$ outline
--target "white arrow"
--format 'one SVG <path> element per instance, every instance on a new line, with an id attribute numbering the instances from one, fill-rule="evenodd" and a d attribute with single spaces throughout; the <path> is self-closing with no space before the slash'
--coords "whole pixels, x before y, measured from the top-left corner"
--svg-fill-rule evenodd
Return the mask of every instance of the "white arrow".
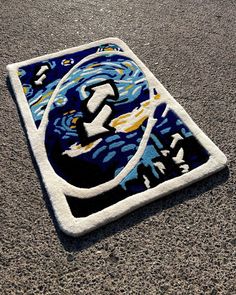
<path id="1" fill-rule="evenodd" d="M 165 174 L 165 169 L 166 169 L 163 163 L 161 162 L 158 162 L 154 163 L 154 166 L 158 168 L 162 174 Z"/>
<path id="2" fill-rule="evenodd" d="M 144 175 L 143 174 L 144 183 L 147 189 L 151 188 L 150 187 L 150 182 L 148 178 Z"/>
<path id="3" fill-rule="evenodd" d="M 103 126 L 105 122 L 110 115 L 112 111 L 112 109 L 107 105 L 106 104 L 94 119 L 91 123 L 83 123 L 85 129 L 87 133 L 87 136 L 90 137 L 108 131 L 108 129 L 104 127 Z"/>
<path id="4" fill-rule="evenodd" d="M 178 133 L 174 134 L 172 136 L 173 139 L 170 146 L 172 148 L 174 148 L 176 144 L 176 143 L 180 140 L 184 138 Z"/>
<path id="5" fill-rule="evenodd" d="M 181 165 L 180 168 L 182 168 L 182 172 L 181 170 L 182 174 L 188 172 L 189 170 L 189 165 L 185 164 Z"/>
<path id="6" fill-rule="evenodd" d="M 183 148 L 180 148 L 180 149 L 175 157 L 172 157 L 172 158 L 176 164 L 180 164 L 185 162 L 183 159 L 184 155 L 184 151 Z"/>
<path id="7" fill-rule="evenodd" d="M 170 152 L 169 150 L 163 150 L 161 151 L 162 155 L 166 157 Z"/>
<path id="8" fill-rule="evenodd" d="M 43 80 L 46 79 L 46 75 L 44 73 L 38 80 L 34 81 L 35 85 L 42 85 L 43 84 Z"/>
<path id="9" fill-rule="evenodd" d="M 45 71 L 49 69 L 50 68 L 46 65 L 42 65 L 44 66 L 41 66 L 40 70 L 36 73 L 36 76 L 41 76 Z"/>
<path id="10" fill-rule="evenodd" d="M 92 87 L 91 88 L 94 92 L 87 105 L 88 108 L 90 112 L 94 113 L 107 96 L 114 96 L 115 94 L 114 90 L 109 82 L 106 83 L 101 85 L 100 85 Z"/>
<path id="11" fill-rule="evenodd" d="M 44 74 L 43 73 L 50 68 L 46 65 L 42 65 L 44 66 L 41 66 L 40 70 L 36 73 L 36 77 L 39 77 L 39 79 L 35 81 L 34 80 L 35 85 L 41 85 L 43 84 L 43 80 L 47 79 L 46 78 L 46 75 Z"/>

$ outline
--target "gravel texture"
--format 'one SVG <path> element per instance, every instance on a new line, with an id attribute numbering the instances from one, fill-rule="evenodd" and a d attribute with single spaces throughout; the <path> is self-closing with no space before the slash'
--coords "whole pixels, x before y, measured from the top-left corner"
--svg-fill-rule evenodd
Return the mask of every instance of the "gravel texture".
<path id="1" fill-rule="evenodd" d="M 52 294 L 56 295 L 89 294 L 187 294 L 235 294 L 235 248 L 236 244 L 235 227 L 235 155 L 236 103 L 233 82 L 235 70 L 234 64 L 236 4 L 234 0 L 147 0 L 69 1 L 57 0 L 0 0 L 1 8 L 0 45 L 0 89 L 1 97 L 0 112 L 1 151 L 0 162 L 1 219 L 0 278 L 1 294 Z M 123 39 L 190 114 L 195 121 L 222 150 L 229 159 L 228 167 L 215 175 L 190 187 L 138 210 L 119 220 L 81 238 L 70 238 L 61 233 L 57 226 L 45 191 L 39 178 L 14 100 L 11 94 L 5 67 L 8 63 L 16 62 L 111 36 Z"/>

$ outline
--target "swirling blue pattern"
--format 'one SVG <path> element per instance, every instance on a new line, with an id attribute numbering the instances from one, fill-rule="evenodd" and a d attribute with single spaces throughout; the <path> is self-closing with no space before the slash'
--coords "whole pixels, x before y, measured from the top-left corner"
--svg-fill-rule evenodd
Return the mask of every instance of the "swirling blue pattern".
<path id="1" fill-rule="evenodd" d="M 70 68 L 87 56 L 93 54 L 97 52 L 104 52 L 108 50 L 118 51 L 122 52 L 124 50 L 115 44 L 106 44 L 97 46 L 70 54 L 65 54 L 59 57 L 38 62 L 19 68 L 18 73 L 22 85 L 31 85 L 31 91 L 27 93 L 27 98 L 32 114 L 34 120 L 37 127 L 39 126 L 46 107 L 50 97 L 53 91 L 60 80 L 68 71 Z M 46 78 L 43 85 L 39 86 L 35 85 L 34 81 L 36 76 L 35 75 L 42 65 L 48 65 L 50 69 L 47 73 Z M 36 102 L 40 100 L 41 97 L 45 97 L 40 103 L 35 106 L 32 102 Z M 73 60 L 73 63 L 66 64 L 61 61 L 66 60 Z"/>
<path id="2" fill-rule="evenodd" d="M 119 95 L 117 99 L 108 98 L 107 101 L 112 108 L 112 118 L 116 118 L 124 114 L 131 112 L 136 108 L 140 107 L 141 103 L 150 99 L 148 83 L 143 73 L 133 60 L 127 57 L 113 53 L 106 53 L 84 63 L 77 68 L 76 67 L 66 80 L 61 86 L 57 95 L 67 98 L 67 103 L 62 106 L 57 106 L 54 102 L 51 106 L 46 135 L 46 148 L 49 155 L 53 155 L 57 154 L 59 158 L 74 145 L 80 146 L 80 141 L 75 127 L 72 123 L 73 120 L 83 119 L 84 113 L 81 111 L 83 103 L 88 99 L 90 93 L 86 89 L 86 87 L 94 85 L 98 83 L 112 79 L 116 86 Z M 132 155 L 136 152 L 146 127 L 147 120 L 146 120 L 133 132 L 118 132 L 115 134 L 111 133 L 103 136 L 103 139 L 97 144 L 96 148 L 74 157 L 72 162 L 81 161 L 88 163 L 106 174 L 107 180 L 114 178 L 116 169 L 126 165 Z M 54 159 L 50 157 L 52 166 L 57 167 L 55 163 L 59 159 Z M 78 177 L 76 185 L 83 186 L 83 183 L 79 183 L 81 178 Z M 66 177 L 65 172 L 58 170 L 58 173 L 62 175 Z M 108 169 L 111 173 L 105 173 Z M 55 140 L 47 141 L 48 138 Z M 67 180 L 72 182 L 68 176 Z"/>

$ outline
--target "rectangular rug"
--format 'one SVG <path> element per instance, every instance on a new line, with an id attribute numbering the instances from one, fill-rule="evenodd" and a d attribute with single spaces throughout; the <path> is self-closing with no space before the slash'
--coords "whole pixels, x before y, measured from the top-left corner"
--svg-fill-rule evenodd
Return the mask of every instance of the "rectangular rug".
<path id="1" fill-rule="evenodd" d="M 193 183 L 223 168 L 226 164 L 226 157 L 212 141 L 203 133 L 186 112 L 123 41 L 116 38 L 108 38 L 102 40 L 7 66 L 11 82 L 27 132 L 30 143 L 59 225 L 65 233 L 74 236 L 79 236 L 118 218 L 139 207 Z"/>

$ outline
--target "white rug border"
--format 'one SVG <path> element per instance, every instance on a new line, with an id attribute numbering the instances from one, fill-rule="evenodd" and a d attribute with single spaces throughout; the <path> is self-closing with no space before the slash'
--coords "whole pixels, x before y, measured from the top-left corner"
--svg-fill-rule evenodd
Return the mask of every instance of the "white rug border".
<path id="1" fill-rule="evenodd" d="M 32 149 L 46 188 L 48 192 L 54 211 L 60 227 L 65 233 L 74 236 L 80 236 L 100 226 L 117 219 L 122 216 L 146 204 L 191 184 L 220 170 L 226 166 L 227 160 L 225 156 L 219 149 L 193 121 L 186 112 L 147 68 L 129 48 L 124 42 L 117 38 L 107 38 L 95 42 L 35 58 L 21 62 L 8 65 L 7 68 L 12 85 L 24 122 Z M 190 129 L 193 134 L 202 145 L 210 154 L 209 160 L 204 164 L 197 168 L 187 173 L 173 179 L 164 182 L 153 188 L 131 196 L 115 204 L 100 211 L 83 218 L 76 218 L 72 215 L 68 204 L 66 200 L 65 193 L 68 195 L 68 191 L 61 189 L 61 183 L 59 177 L 52 177 L 52 170 L 49 171 L 38 145 L 38 130 L 36 127 L 18 76 L 18 68 L 47 59 L 58 57 L 95 46 L 101 45 L 105 43 L 113 43 L 121 47 L 125 52 L 129 56 L 145 69 L 145 73 L 149 81 L 155 80 L 156 87 L 161 94 L 161 102 L 168 102 L 169 106 L 175 111 L 180 118 Z"/>

